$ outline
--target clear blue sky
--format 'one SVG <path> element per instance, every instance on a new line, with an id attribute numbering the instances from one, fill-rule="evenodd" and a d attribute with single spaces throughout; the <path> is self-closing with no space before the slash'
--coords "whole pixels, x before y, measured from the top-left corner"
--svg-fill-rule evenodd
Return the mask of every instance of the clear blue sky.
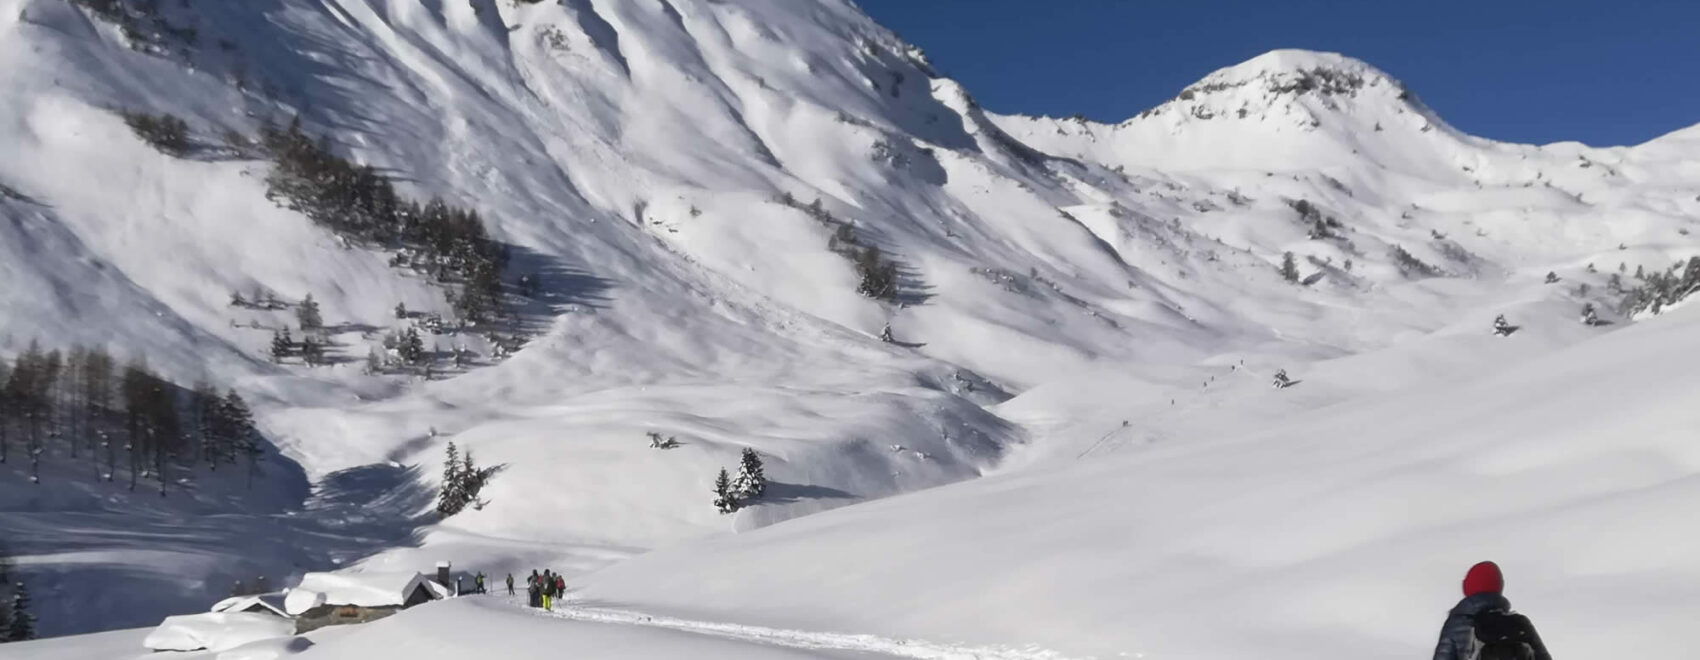
<path id="1" fill-rule="evenodd" d="M 1633 144 L 1700 122 L 1700 0 L 1531 1 L 1499 0 L 1400 2 L 1374 0 L 856 0 L 872 17 L 923 49 L 942 74 L 962 81 L 984 106 L 996 112 L 1064 116 L 1076 114 L 1114 123 L 1162 102 L 1211 71 L 1281 47 L 1339 52 L 1366 61 L 1400 79 L 1451 124 L 1469 133 L 1500 140 L 1539 143 L 1575 140 L 1598 146 Z"/>

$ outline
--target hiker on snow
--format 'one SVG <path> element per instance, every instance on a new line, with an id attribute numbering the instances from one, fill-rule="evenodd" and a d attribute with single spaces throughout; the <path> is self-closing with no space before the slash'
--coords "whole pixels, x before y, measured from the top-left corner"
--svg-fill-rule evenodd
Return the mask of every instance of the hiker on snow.
<path id="1" fill-rule="evenodd" d="M 541 585 L 537 579 L 534 577 L 527 580 L 528 598 L 528 605 L 535 608 L 542 606 L 541 593 Z"/>
<path id="2" fill-rule="evenodd" d="M 515 595 L 515 585 L 512 573 L 508 573 L 506 577 L 506 584 L 508 595 L 513 596 Z"/>
<path id="3" fill-rule="evenodd" d="M 1463 582 L 1464 599 L 1451 610 L 1442 630 L 1433 660 L 1552 660 L 1529 619 L 1523 615 L 1512 612 L 1510 602 L 1501 594 L 1505 583 L 1500 569 L 1494 562 L 1481 562 L 1470 568 Z"/>

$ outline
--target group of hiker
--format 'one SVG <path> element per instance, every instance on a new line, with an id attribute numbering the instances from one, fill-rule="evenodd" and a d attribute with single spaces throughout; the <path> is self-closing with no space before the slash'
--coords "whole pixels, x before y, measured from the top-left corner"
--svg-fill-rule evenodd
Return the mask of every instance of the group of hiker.
<path id="1" fill-rule="evenodd" d="M 530 607 L 552 610 L 554 604 L 565 595 L 565 582 L 562 576 L 547 569 L 540 572 L 534 569 L 529 577 L 525 578 L 525 585 Z M 514 575 L 508 574 L 506 581 L 508 596 L 516 595 Z"/>
<path id="2" fill-rule="evenodd" d="M 1500 568 L 1492 562 L 1481 562 L 1471 567 L 1463 582 L 1464 599 L 1448 614 L 1433 660 L 1551 660 L 1551 656 L 1529 620 L 1511 610 L 1509 601 L 1503 596 L 1504 578 Z M 565 594 L 565 582 L 562 576 L 547 569 L 535 570 L 524 581 L 529 607 L 550 610 Z M 511 573 L 506 576 L 507 595 L 516 596 L 516 581 Z M 484 593 L 484 575 L 480 573 L 475 577 L 477 593 Z"/>

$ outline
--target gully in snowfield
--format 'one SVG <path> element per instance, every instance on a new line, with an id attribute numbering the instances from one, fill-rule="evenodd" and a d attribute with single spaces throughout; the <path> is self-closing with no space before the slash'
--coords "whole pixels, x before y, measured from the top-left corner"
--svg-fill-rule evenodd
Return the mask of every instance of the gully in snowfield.
<path id="1" fill-rule="evenodd" d="M 1470 568 L 1463 582 L 1464 599 L 1451 610 L 1442 630 L 1433 660 L 1552 660 L 1528 617 L 1511 612 L 1510 602 L 1502 595 L 1504 581 L 1500 568 L 1492 562 L 1481 562 Z"/>

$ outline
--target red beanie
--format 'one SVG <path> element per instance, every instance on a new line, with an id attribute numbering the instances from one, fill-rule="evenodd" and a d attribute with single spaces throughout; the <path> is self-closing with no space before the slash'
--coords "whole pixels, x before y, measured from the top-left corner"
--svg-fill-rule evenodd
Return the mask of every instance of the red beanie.
<path id="1" fill-rule="evenodd" d="M 1470 568 L 1463 582 L 1463 591 L 1466 598 L 1481 593 L 1499 593 L 1503 591 L 1504 581 L 1500 568 L 1494 562 L 1489 561 L 1476 564 Z"/>

